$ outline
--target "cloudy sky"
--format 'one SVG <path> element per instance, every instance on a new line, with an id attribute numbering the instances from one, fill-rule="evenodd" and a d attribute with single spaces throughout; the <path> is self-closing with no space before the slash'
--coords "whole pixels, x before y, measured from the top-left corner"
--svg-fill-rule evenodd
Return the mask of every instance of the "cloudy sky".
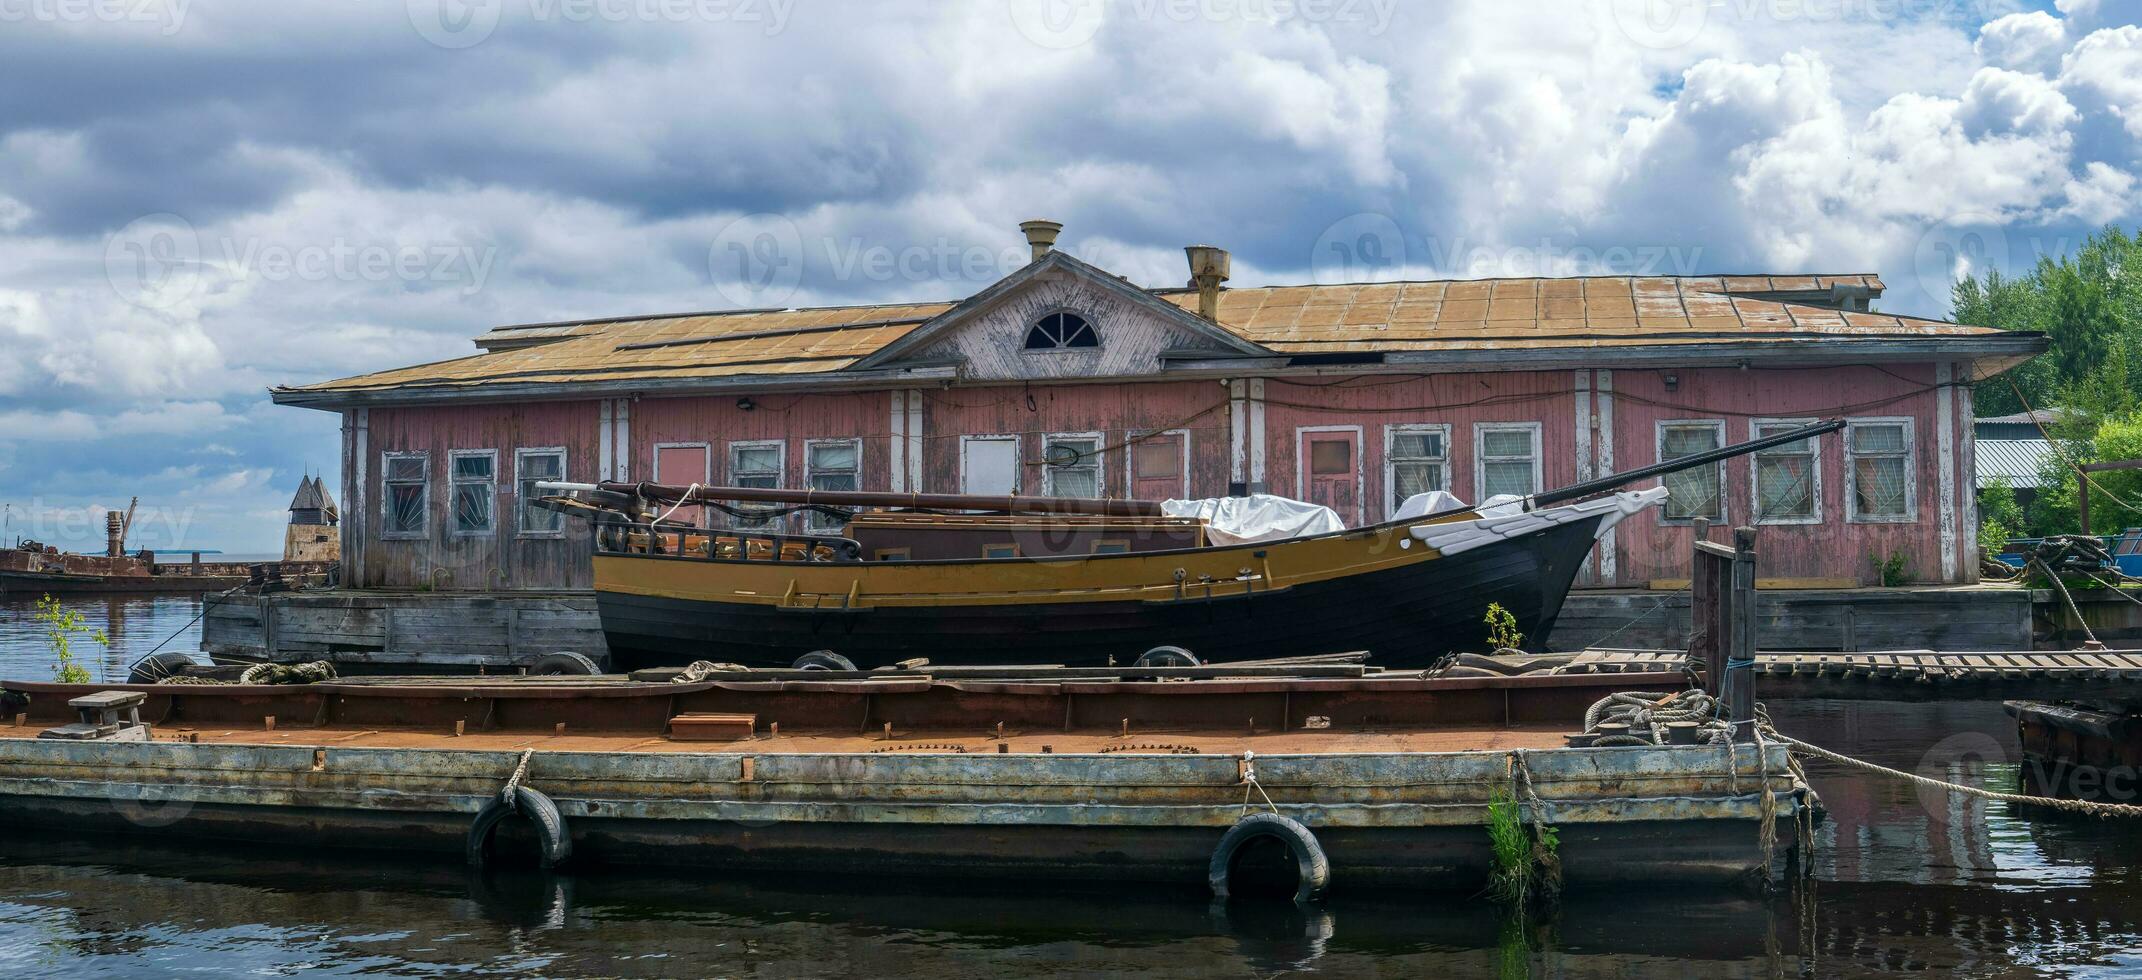
<path id="1" fill-rule="evenodd" d="M 1185 243 L 1233 249 L 1237 284 L 1513 274 L 1879 271 L 1891 285 L 1882 309 L 1940 316 L 1956 269 L 2024 265 L 2104 224 L 2142 222 L 2142 0 L 1437 0 L 988 0 L 203 0 L 0 0 L 0 496 L 8 533 L 94 548 L 102 535 L 90 515 L 142 495 L 144 542 L 157 547 L 274 550 L 295 482 L 309 467 L 337 485 L 335 416 L 269 405 L 264 389 L 471 353 L 469 338 L 494 324 L 653 312 L 962 297 L 1019 264 L 1021 218 L 1063 220 L 1065 247 L 1146 285 L 1179 284 Z"/>

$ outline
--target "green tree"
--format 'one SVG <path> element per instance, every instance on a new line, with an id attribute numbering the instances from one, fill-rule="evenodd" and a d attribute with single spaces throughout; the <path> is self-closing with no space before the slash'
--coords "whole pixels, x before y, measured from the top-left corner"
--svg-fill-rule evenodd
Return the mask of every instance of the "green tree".
<path id="1" fill-rule="evenodd" d="M 2071 255 L 2042 257 L 2028 273 L 2013 278 L 1994 270 L 1959 281 L 1952 289 L 1952 316 L 1959 322 L 2010 330 L 2033 330 L 2048 335 L 2048 353 L 1999 377 L 1979 383 L 1975 393 L 1979 416 L 2009 415 L 2024 410 L 2010 381 L 2038 408 L 2065 404 L 2063 397 L 2086 387 L 2100 403 L 2111 394 L 2106 385 L 2123 385 L 2129 408 L 2142 399 L 2142 371 L 2131 371 L 2123 362 L 2116 373 L 2107 374 L 2113 360 L 2142 350 L 2142 235 L 2131 236 L 2121 228 L 2109 227 L 2089 236 Z"/>

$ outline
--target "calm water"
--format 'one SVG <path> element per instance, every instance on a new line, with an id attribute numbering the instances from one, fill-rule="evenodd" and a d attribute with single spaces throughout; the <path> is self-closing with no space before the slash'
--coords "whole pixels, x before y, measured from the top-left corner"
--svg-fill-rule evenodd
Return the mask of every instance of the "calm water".
<path id="1" fill-rule="evenodd" d="M 451 864 L 397 864 L 372 857 L 0 836 L 0 976 L 289 974 L 795 977 L 1266 976 L 1308 973 L 1347 977 L 1817 977 L 1929 973 L 1993 977 L 2142 976 L 2142 828 L 2132 823 L 2045 818 L 1815 766 L 1810 771 L 1830 808 L 1813 885 L 1772 899 L 1634 888 L 1571 900 L 1552 922 L 1514 928 L 1477 900 L 1340 895 L 1325 909 L 1212 908 L 1197 892 L 926 889 L 904 882 L 745 881 L 640 875 L 472 877 Z M 1884 763 L 1954 779 L 2012 788 L 2018 771 L 2009 722 L 1997 707 L 1805 702 L 1772 705 L 1784 729 Z M 116 654 L 97 665 L 114 672 L 198 613 L 197 599 L 99 599 L 75 604 L 93 621 L 114 624 Z M 49 675 L 15 606 L 0 607 L 0 674 Z"/>
<path id="2" fill-rule="evenodd" d="M 162 643 L 162 649 L 199 656 L 202 597 L 191 595 L 170 596 L 86 595 L 61 597 L 66 608 L 80 613 L 84 626 L 106 631 L 112 643 L 108 649 L 98 647 L 86 634 L 76 638 L 72 645 L 76 659 L 98 680 L 124 681 L 129 666 Z M 45 639 L 45 627 L 33 617 L 37 596 L 0 593 L 0 678 L 50 681 L 54 676 L 54 658 Z"/>

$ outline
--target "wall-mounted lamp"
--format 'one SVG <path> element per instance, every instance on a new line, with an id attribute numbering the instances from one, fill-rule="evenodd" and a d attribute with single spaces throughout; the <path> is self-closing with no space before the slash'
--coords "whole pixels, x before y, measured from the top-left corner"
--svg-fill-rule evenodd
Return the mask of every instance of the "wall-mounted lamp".
<path id="1" fill-rule="evenodd" d="M 747 412 L 754 410 L 756 406 L 754 401 L 747 396 L 741 397 L 736 401 L 736 409 Z"/>
<path id="2" fill-rule="evenodd" d="M 1677 374 L 1672 372 L 1666 372 L 1663 377 L 1663 381 L 1665 389 L 1670 392 L 1677 391 L 1679 383 L 1679 379 Z"/>

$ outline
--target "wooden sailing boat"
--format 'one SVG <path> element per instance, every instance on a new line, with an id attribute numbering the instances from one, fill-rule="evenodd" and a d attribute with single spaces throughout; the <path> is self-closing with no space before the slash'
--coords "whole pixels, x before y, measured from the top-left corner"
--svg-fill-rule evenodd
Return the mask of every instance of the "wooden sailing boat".
<path id="1" fill-rule="evenodd" d="M 1500 604 L 1534 645 L 1545 642 L 1582 562 L 1606 529 L 1667 497 L 1665 488 L 1620 490 L 1632 483 L 1838 430 L 1844 423 L 1831 421 L 1541 494 L 1505 508 L 1456 510 L 1324 534 L 1220 545 L 1199 521 L 1168 517 L 1151 501 L 845 492 L 615 483 L 541 485 L 573 496 L 546 498 L 545 505 L 595 519 L 594 579 L 600 615 L 615 667 L 675 666 L 699 660 L 782 667 L 813 651 L 834 651 L 864 669 L 922 656 L 937 664 L 1059 663 L 1078 667 L 1130 663 L 1157 646 L 1181 647 L 1216 661 L 1369 650 L 1384 667 L 1426 667 L 1447 652 L 1481 647 L 1487 606 Z M 845 535 L 813 535 L 694 527 L 670 519 L 687 505 L 710 505 L 754 520 L 728 500 L 841 513 Z M 846 508 L 897 508 L 886 512 L 847 514 Z"/>

